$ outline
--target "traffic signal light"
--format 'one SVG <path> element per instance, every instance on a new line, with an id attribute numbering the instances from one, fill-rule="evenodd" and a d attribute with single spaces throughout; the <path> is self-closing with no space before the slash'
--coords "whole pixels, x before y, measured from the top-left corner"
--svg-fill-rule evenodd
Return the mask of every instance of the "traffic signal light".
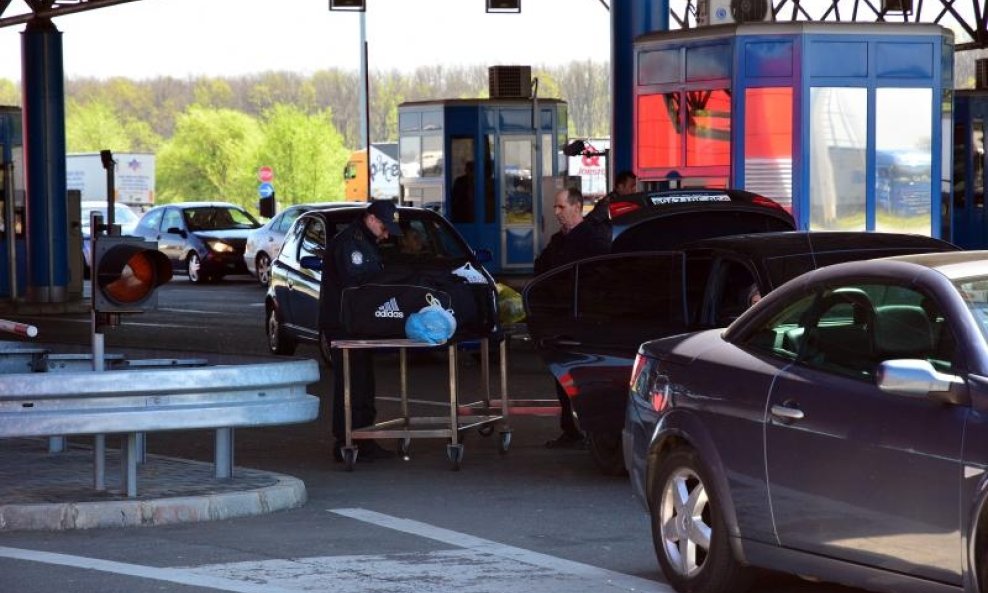
<path id="1" fill-rule="evenodd" d="M 136 237 L 98 236 L 95 241 L 92 258 L 92 300 L 94 310 L 101 313 L 136 313 L 155 308 L 156 304 L 155 289 L 172 278 L 171 264 L 167 257 L 158 250 L 155 242 L 148 242 Z"/>

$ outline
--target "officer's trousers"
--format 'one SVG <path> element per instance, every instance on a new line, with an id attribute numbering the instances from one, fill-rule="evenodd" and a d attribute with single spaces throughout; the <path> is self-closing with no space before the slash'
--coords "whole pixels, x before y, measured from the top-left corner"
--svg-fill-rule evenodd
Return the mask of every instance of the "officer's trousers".
<path id="1" fill-rule="evenodd" d="M 373 368 L 373 351 L 366 349 L 353 349 L 349 351 L 350 365 L 351 391 L 352 428 L 356 429 L 373 424 L 376 418 L 374 373 Z M 333 434 L 339 442 L 345 440 L 345 428 L 343 354 L 341 349 L 335 348 L 331 351 L 334 379 L 333 413 L 332 424 Z"/>

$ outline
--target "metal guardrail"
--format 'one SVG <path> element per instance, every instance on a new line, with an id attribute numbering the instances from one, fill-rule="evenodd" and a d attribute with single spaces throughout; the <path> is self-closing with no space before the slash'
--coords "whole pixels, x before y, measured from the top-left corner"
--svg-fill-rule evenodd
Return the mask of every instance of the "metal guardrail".
<path id="1" fill-rule="evenodd" d="M 185 429 L 216 429 L 215 465 L 217 478 L 231 478 L 233 462 L 232 431 L 234 427 L 263 426 L 307 422 L 317 418 L 319 405 L 318 397 L 306 393 L 305 386 L 319 380 L 318 364 L 311 360 L 239 365 L 193 366 L 200 360 L 158 359 L 151 361 L 129 361 L 134 371 L 123 365 L 108 365 L 112 370 L 105 372 L 84 371 L 83 365 L 91 364 L 91 356 L 45 355 L 43 366 L 37 362 L 35 348 L 0 347 L 0 360 L 21 358 L 20 366 L 29 360 L 34 367 L 28 371 L 0 373 L 0 438 L 63 435 L 98 435 L 124 432 L 127 436 L 124 451 L 124 479 L 128 496 L 137 496 L 136 467 L 139 454 L 139 433 Z M 96 488 L 103 484 L 102 446 L 94 454 Z M 60 356 L 62 365 L 74 367 L 57 369 Z M 57 367 L 49 372 L 49 363 Z"/>

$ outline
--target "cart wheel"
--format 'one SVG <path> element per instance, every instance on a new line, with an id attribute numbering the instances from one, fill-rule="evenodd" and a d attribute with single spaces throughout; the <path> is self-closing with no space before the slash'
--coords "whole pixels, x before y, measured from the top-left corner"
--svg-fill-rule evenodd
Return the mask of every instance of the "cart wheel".
<path id="1" fill-rule="evenodd" d="M 399 453 L 404 459 L 408 459 L 411 443 L 411 437 L 406 437 L 399 440 Z"/>
<path id="2" fill-rule="evenodd" d="M 492 435 L 494 431 L 494 426 L 491 424 L 485 424 L 478 427 L 478 433 L 484 437 L 488 437 Z"/>
<path id="3" fill-rule="evenodd" d="M 459 471 L 463 456 L 464 448 L 462 444 L 453 445 L 452 443 L 447 446 L 447 455 L 452 465 L 452 471 Z"/>
<path id="4" fill-rule="evenodd" d="M 356 448 L 352 447 L 344 447 L 342 452 L 346 471 L 351 472 L 353 471 L 356 461 L 358 452 Z"/>
<path id="5" fill-rule="evenodd" d="M 512 433 L 510 431 L 500 432 L 500 440 L 498 448 L 499 453 L 503 455 L 507 453 L 510 446 Z"/>

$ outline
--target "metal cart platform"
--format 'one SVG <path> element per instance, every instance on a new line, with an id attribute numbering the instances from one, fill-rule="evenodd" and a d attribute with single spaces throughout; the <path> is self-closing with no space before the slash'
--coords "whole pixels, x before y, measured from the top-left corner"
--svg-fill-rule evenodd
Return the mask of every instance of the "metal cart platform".
<path id="1" fill-rule="evenodd" d="M 459 470 L 463 457 L 464 448 L 460 438 L 461 431 L 477 428 L 482 434 L 491 435 L 495 429 L 499 432 L 498 451 L 504 455 L 510 446 L 511 432 L 504 409 L 492 407 L 490 403 L 490 372 L 488 356 L 490 338 L 481 338 L 482 368 L 485 401 L 469 405 L 477 412 L 461 419 L 458 389 L 457 341 L 439 345 L 407 339 L 333 340 L 329 346 L 342 351 L 344 387 L 345 443 L 341 450 L 346 471 L 353 471 L 359 451 L 352 441 L 359 439 L 390 438 L 398 439 L 401 455 L 407 455 L 413 438 L 448 438 L 447 454 L 453 470 Z M 399 350 L 401 416 L 354 430 L 352 420 L 350 351 L 356 349 Z M 414 416 L 409 411 L 407 350 L 446 348 L 448 359 L 449 412 L 447 416 Z M 506 379 L 506 360 L 503 356 L 500 361 L 502 388 Z"/>

